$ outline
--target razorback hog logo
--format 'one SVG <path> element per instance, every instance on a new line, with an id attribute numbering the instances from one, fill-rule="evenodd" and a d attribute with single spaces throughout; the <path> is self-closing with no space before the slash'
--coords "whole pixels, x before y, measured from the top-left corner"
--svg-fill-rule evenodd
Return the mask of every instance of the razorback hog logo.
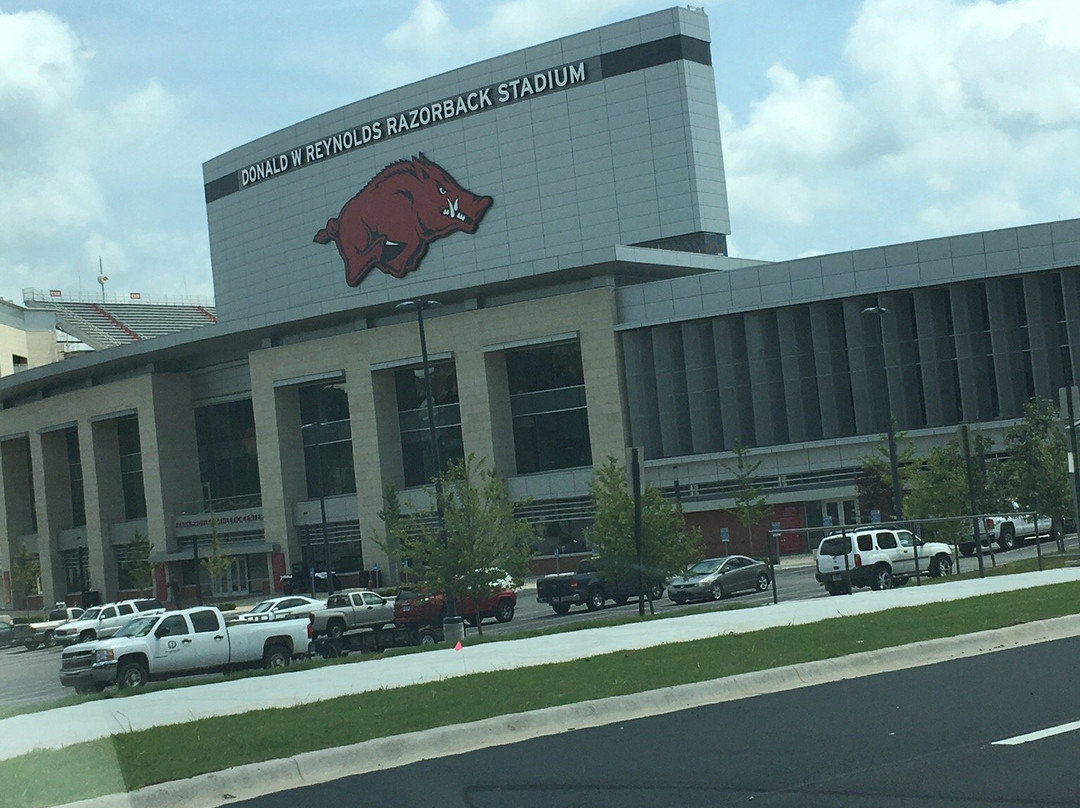
<path id="1" fill-rule="evenodd" d="M 474 233 L 480 221 L 493 202 L 491 197 L 480 197 L 461 187 L 447 171 L 420 153 L 417 157 L 392 163 L 381 171 L 357 194 L 345 203 L 338 217 L 329 219 L 325 228 L 318 231 L 313 241 L 320 244 L 336 243 L 345 266 L 347 284 L 355 288 L 374 267 L 399 279 L 418 267 L 431 242 L 457 232 Z"/>

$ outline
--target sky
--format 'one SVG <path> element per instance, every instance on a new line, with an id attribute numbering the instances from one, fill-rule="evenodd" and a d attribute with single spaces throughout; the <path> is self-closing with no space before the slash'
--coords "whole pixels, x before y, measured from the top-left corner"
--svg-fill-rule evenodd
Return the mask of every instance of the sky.
<path id="1" fill-rule="evenodd" d="M 35 3 L 0 0 L 0 297 L 20 302 L 25 287 L 97 294 L 99 260 L 111 295 L 139 291 L 145 298 L 208 297 L 213 293 L 201 163 L 246 142 L 315 115 L 422 78 L 541 42 L 667 7 L 671 0 L 222 0 L 62 0 Z M 1080 1 L 1072 0 L 697 0 L 709 16 L 731 217 L 730 255 L 775 260 L 1080 216 Z"/>

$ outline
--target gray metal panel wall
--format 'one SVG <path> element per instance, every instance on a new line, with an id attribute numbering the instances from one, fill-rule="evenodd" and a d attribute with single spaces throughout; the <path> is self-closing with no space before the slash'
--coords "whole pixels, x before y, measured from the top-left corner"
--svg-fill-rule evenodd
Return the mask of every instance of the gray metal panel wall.
<path id="1" fill-rule="evenodd" d="M 692 453 L 693 449 L 690 422 L 690 414 L 681 329 L 679 325 L 657 327 L 652 330 L 654 372 L 656 385 L 662 452 L 663 456 L 673 456 Z"/>
<path id="2" fill-rule="evenodd" d="M 754 406 L 747 355 L 746 333 L 742 315 L 715 319 L 713 323 L 714 343 L 717 362 L 724 441 L 724 449 L 733 449 L 737 442 L 744 446 L 755 446 Z"/>
<path id="3" fill-rule="evenodd" d="M 997 415 L 997 395 L 992 383 L 994 371 L 991 360 L 993 350 L 989 328 L 990 324 L 984 284 L 978 282 L 954 285 L 950 289 L 950 295 L 963 415 L 965 421 L 989 420 Z"/>
<path id="4" fill-rule="evenodd" d="M 811 337 L 817 371 L 819 375 L 818 392 L 819 409 L 821 414 L 822 436 L 826 438 L 855 434 L 855 419 L 842 307 L 839 302 L 830 301 L 810 305 Z"/>
<path id="5" fill-rule="evenodd" d="M 887 380 L 882 349 L 881 315 L 864 313 L 864 309 L 873 303 L 873 299 L 849 298 L 842 302 L 857 433 L 863 434 L 886 430 L 888 422 Z"/>
<path id="6" fill-rule="evenodd" d="M 1058 310 L 1062 308 L 1060 279 L 1057 273 L 1042 273 L 1024 277 L 1024 294 L 1028 325 L 1028 338 L 1031 351 L 1031 361 L 1036 395 L 1057 401 L 1058 389 L 1065 385 L 1067 372 L 1061 349 L 1062 337 L 1059 333 Z"/>
<path id="7" fill-rule="evenodd" d="M 810 307 L 792 307 L 777 311 L 777 321 L 779 337 L 784 395 L 787 407 L 788 440 L 798 441 L 822 438 L 822 418 L 818 392 L 818 378 L 813 341 L 807 337 L 812 333 Z"/>
<path id="8" fill-rule="evenodd" d="M 629 410 L 632 444 L 644 447 L 646 457 L 661 457 L 662 449 L 657 394 L 652 352 L 652 339 L 648 328 L 621 333 L 621 338 L 627 401 Z"/>
<path id="9" fill-rule="evenodd" d="M 951 316 L 948 290 L 944 288 L 915 290 L 914 295 L 922 376 L 926 408 L 927 427 L 959 423 L 959 398 L 955 370 L 955 348 L 951 333 Z"/>
<path id="10" fill-rule="evenodd" d="M 724 438 L 721 411 L 718 374 L 712 324 L 711 320 L 701 320 L 682 324 L 683 348 L 686 367 L 686 380 L 693 448 L 694 453 L 715 452 L 724 448 Z"/>
<path id="11" fill-rule="evenodd" d="M 918 333 L 913 296 L 908 292 L 878 296 L 880 304 L 886 308 L 882 321 L 884 336 L 883 350 L 887 375 L 887 383 L 891 412 L 895 415 L 899 428 L 906 429 L 920 426 L 926 421 L 922 382 L 919 370 Z"/>
<path id="12" fill-rule="evenodd" d="M 994 359 L 994 367 L 1000 417 L 1011 418 L 1022 416 L 1024 402 L 1029 398 L 1024 358 L 1026 340 L 1024 324 L 1026 320 L 1022 282 L 1018 277 L 988 280 L 986 287 L 988 310 L 992 327 L 990 333 Z"/>
<path id="13" fill-rule="evenodd" d="M 784 386 L 776 312 L 771 310 L 746 315 L 745 320 L 747 351 L 755 427 L 755 445 L 770 445 L 788 441 L 787 419 L 785 409 Z"/>
<path id="14" fill-rule="evenodd" d="M 1063 272 L 1061 276 L 1066 317 L 1068 342 L 1071 348 L 1070 353 L 1071 364 L 1069 369 L 1071 374 L 1068 384 L 1076 384 L 1076 380 L 1080 378 L 1080 350 L 1076 349 L 1080 346 L 1080 274 L 1073 272 Z"/>

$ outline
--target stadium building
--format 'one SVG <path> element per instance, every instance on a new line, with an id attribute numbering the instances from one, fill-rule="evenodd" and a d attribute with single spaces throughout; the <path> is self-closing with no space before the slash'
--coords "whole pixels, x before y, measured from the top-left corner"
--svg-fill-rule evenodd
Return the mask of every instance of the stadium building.
<path id="1" fill-rule="evenodd" d="M 701 526 L 710 552 L 723 553 L 733 486 L 729 465 L 736 442 L 751 448 L 777 520 L 785 529 L 858 520 L 854 481 L 859 460 L 880 443 L 890 409 L 910 436 L 924 444 L 950 437 L 961 422 L 1000 436 L 1031 395 L 1052 396 L 1080 370 L 1080 219 L 770 263 L 727 256 L 728 208 L 707 19 L 701 11 L 678 7 L 473 64 L 303 121 L 210 160 L 204 168 L 217 322 L 128 342 L 0 379 L 0 559 L 6 600 L 12 600 L 12 564 L 36 555 L 42 573 L 39 600 L 78 600 L 85 588 L 110 599 L 132 588 L 128 544 L 137 533 L 153 541 L 158 597 L 193 602 L 200 566 L 216 539 L 232 566 L 209 585 L 222 597 L 277 591 L 282 573 L 331 565 L 345 583 L 368 581 L 377 564 L 388 581 L 396 574 L 380 543 L 383 485 L 394 483 L 414 508 L 430 506 L 423 487 L 433 474 L 428 437 L 432 409 L 442 461 L 473 454 L 500 472 L 538 530 L 538 563 L 583 548 L 592 466 L 633 446 L 644 447 L 646 482 L 681 500 L 688 519 Z M 427 396 L 418 315 L 422 315 L 432 379 Z M 803 550 L 803 538 L 789 532 L 783 550 Z M 730 530 L 731 550 L 746 550 L 740 531 Z"/>

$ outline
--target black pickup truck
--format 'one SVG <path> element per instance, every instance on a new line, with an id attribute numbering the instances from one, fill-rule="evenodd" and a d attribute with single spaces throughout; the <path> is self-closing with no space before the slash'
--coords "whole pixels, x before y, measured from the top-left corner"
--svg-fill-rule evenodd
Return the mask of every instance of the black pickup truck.
<path id="1" fill-rule="evenodd" d="M 618 605 L 624 604 L 633 597 L 637 597 L 639 593 L 637 580 L 627 581 L 608 581 L 598 570 L 599 562 L 586 559 L 581 562 L 576 573 L 563 573 L 544 576 L 538 579 L 536 585 L 538 602 L 550 605 L 556 614 L 567 614 L 573 605 L 584 605 L 591 611 L 602 608 L 607 600 L 612 600 Z M 664 583 L 646 576 L 646 596 L 652 600 L 658 600 L 663 597 L 665 589 Z"/>

